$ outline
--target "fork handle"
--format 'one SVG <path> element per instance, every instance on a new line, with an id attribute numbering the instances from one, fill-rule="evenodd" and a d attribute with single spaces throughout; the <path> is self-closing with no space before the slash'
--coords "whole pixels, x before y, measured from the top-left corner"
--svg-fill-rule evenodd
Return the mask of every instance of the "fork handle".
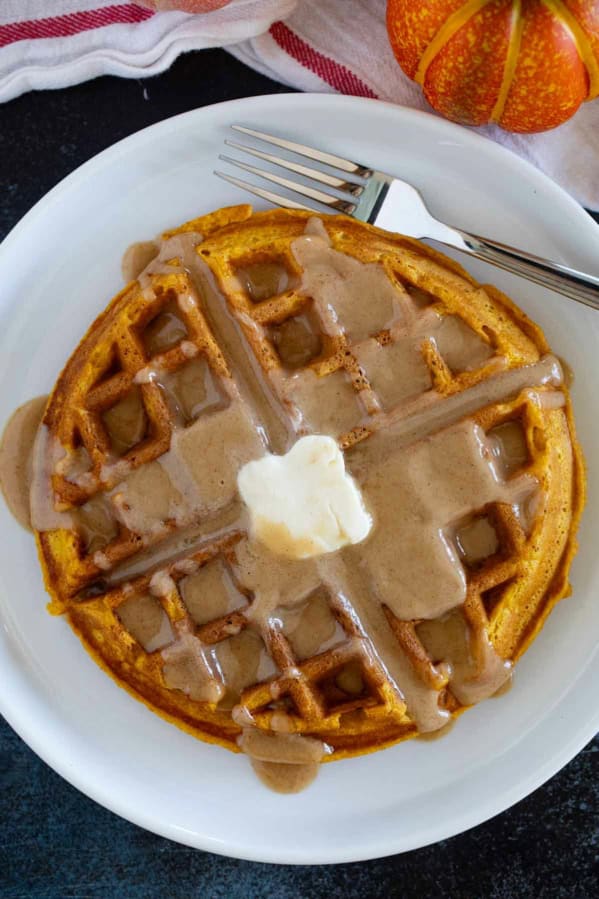
<path id="1" fill-rule="evenodd" d="M 453 227 L 444 227 L 441 235 L 433 235 L 436 240 L 470 255 L 527 279 L 564 295 L 595 310 L 599 310 L 599 278 L 506 245 Z"/>

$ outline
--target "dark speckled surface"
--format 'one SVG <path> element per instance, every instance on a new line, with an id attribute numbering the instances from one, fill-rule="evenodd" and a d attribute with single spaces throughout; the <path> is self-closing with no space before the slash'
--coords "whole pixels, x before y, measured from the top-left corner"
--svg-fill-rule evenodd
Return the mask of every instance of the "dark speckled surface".
<path id="1" fill-rule="evenodd" d="M 512 809 L 478 828 L 439 844 L 404 855 L 364 863 L 323 867 L 270 866 L 226 859 L 181 847 L 130 824 L 78 793 L 36 757 L 5 723 L 0 720 L 0 898 L 75 899 L 122 897 L 137 899 L 158 896 L 180 899 L 195 897 L 344 897 L 396 896 L 507 899 L 513 897 L 599 897 L 599 739 L 590 744 L 560 774 Z M 2 237 L 46 191 L 78 165 L 123 136 L 178 112 L 226 99 L 286 89 L 242 67 L 220 50 L 182 56 L 163 76 L 143 82 L 104 78 L 66 90 L 29 94 L 0 108 L 1 207 L 0 233 Z"/>

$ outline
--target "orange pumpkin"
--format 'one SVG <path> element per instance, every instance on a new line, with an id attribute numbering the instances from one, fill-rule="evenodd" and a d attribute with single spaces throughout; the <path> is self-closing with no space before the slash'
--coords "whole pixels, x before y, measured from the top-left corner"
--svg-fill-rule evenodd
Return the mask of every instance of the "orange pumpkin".
<path id="1" fill-rule="evenodd" d="M 599 0 L 438 0 L 387 0 L 387 26 L 392 47 L 399 64 L 407 75 L 421 85 L 430 105 L 445 117 L 464 124 L 477 125 L 494 122 L 509 131 L 530 132 L 546 130 L 561 124 L 574 114 L 583 101 L 599 95 Z"/>

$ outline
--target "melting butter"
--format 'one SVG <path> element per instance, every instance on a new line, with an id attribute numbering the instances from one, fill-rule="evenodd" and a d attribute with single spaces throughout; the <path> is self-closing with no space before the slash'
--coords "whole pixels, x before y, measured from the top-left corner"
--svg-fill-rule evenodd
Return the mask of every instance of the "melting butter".
<path id="1" fill-rule="evenodd" d="M 346 473 L 343 456 L 333 438 L 322 436 L 308 436 L 298 440 L 285 456 L 267 455 L 260 459 L 247 463 L 239 472 L 237 480 L 240 494 L 248 507 L 254 536 L 261 541 L 273 552 L 296 559 L 306 558 L 336 551 L 345 545 L 358 543 L 365 539 L 372 525 L 372 521 L 362 502 L 360 494 L 352 478 Z"/>

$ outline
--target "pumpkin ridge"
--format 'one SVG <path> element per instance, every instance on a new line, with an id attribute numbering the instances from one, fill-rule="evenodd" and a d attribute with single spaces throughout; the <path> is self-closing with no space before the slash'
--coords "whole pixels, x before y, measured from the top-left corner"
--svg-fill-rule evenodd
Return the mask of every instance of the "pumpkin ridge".
<path id="1" fill-rule="evenodd" d="M 519 54 L 524 23 L 521 0 L 515 0 L 512 13 L 512 24 L 509 45 L 504 68 L 504 72 L 500 89 L 490 117 L 490 122 L 497 123 L 502 116 L 515 73 Z"/>
<path id="2" fill-rule="evenodd" d="M 599 95 L 599 63 L 596 58 L 587 36 L 576 17 L 561 0 L 541 0 L 546 7 L 570 34 L 578 52 L 581 60 L 587 71 L 589 79 L 589 91 L 587 101 Z"/>
<path id="3" fill-rule="evenodd" d="M 459 30 L 478 12 L 491 2 L 491 0 L 467 0 L 456 11 L 449 16 L 433 37 L 422 55 L 414 79 L 416 83 L 423 85 L 427 70 L 435 58 L 452 37 Z"/>

